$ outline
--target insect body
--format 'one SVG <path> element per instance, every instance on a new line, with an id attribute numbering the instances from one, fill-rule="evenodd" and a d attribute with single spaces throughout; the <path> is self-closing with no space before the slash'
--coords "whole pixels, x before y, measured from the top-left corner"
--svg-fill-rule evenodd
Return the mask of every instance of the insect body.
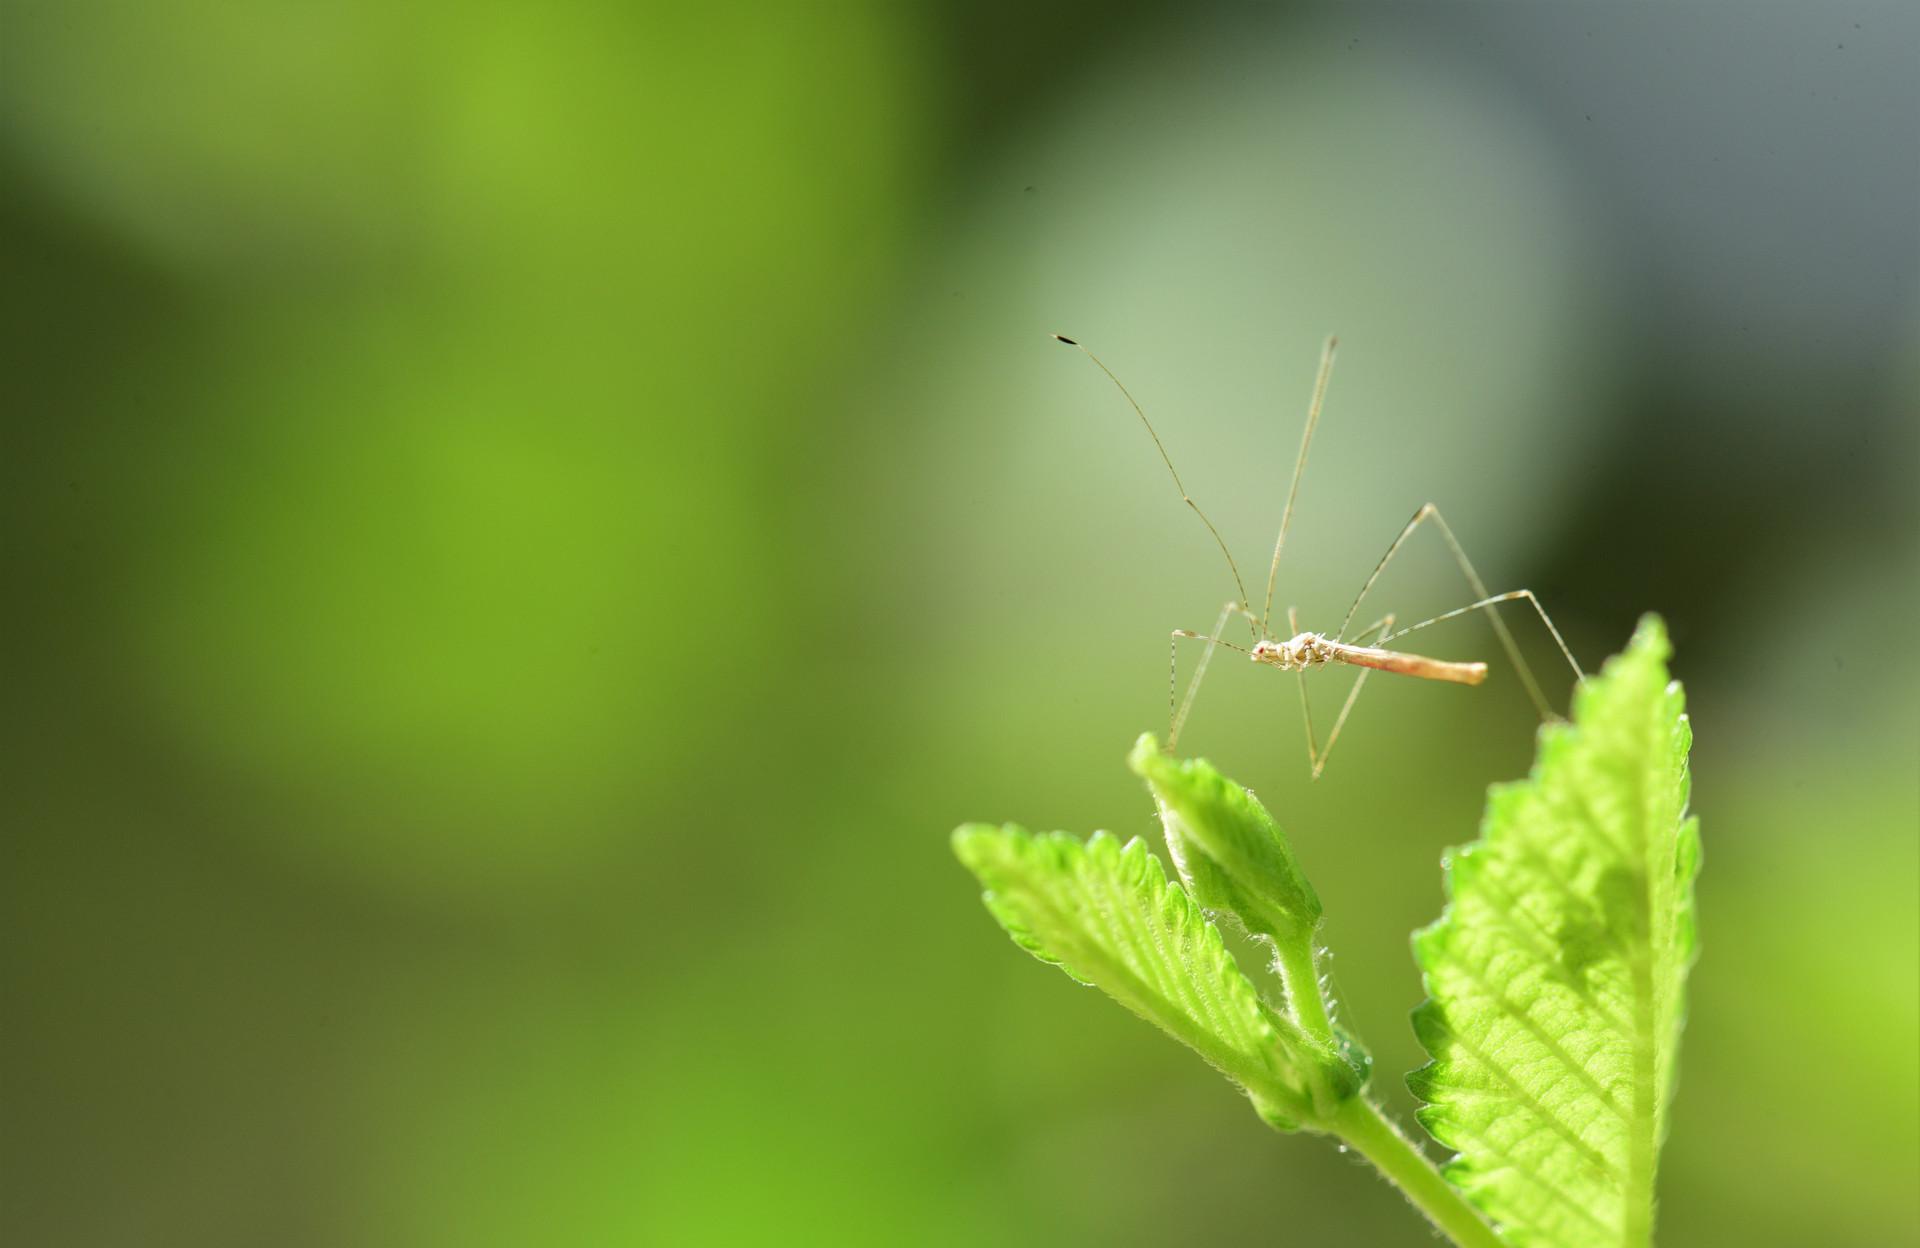
<path id="1" fill-rule="evenodd" d="M 1332 635 L 1300 630 L 1294 609 L 1286 611 L 1291 637 L 1280 639 L 1270 631 L 1277 575 L 1309 451 L 1327 389 L 1338 341 L 1330 337 L 1325 345 L 1272 558 L 1262 614 L 1254 614 L 1239 570 L 1217 528 L 1188 494 L 1164 446 L 1140 405 L 1110 369 L 1078 341 L 1055 333 L 1056 340 L 1082 351 L 1118 388 L 1146 428 L 1184 502 L 1204 524 L 1228 564 L 1238 596 L 1226 603 L 1211 634 L 1174 629 L 1169 664 L 1169 732 L 1165 748 L 1172 750 L 1188 716 L 1216 646 L 1244 653 L 1257 663 L 1300 674 L 1299 687 L 1312 773 L 1317 779 L 1371 670 L 1465 685 L 1479 685 L 1489 673 L 1486 663 L 1441 660 L 1385 648 L 1385 642 L 1477 610 L 1484 612 L 1542 719 L 1557 719 L 1504 622 L 1492 609 L 1503 602 L 1528 600 L 1579 680 L 1584 675 L 1546 611 L 1529 589 L 1490 594 L 1435 505 L 1423 505 L 1393 540 L 1354 600 L 1339 630 Z M 1358 608 L 1395 554 L 1421 525 L 1430 522 L 1438 529 L 1477 601 L 1397 630 L 1393 613 L 1349 634 Z M 1361 668 L 1323 746 L 1317 741 L 1304 679 L 1306 671 L 1332 663 Z M 1207 643 L 1182 700 L 1176 699 L 1178 644 L 1185 639 Z M 1229 622 L 1237 614 L 1250 625 L 1251 643 L 1247 648 L 1222 639 Z"/>
<path id="2" fill-rule="evenodd" d="M 1485 679 L 1488 669 L 1484 662 L 1453 662 L 1366 646 L 1356 646 L 1307 631 L 1284 641 L 1260 640 L 1248 651 L 1253 661 L 1268 664 L 1284 671 L 1300 671 L 1334 662 L 1370 669 L 1476 686 Z"/>

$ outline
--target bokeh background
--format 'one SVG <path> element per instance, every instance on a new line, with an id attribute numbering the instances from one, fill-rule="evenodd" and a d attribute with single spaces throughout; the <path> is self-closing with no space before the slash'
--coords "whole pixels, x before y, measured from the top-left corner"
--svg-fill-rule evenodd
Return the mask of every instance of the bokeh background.
<path id="1" fill-rule="evenodd" d="M 965 818 L 1153 836 L 1152 806 L 1120 761 L 1136 732 L 1164 725 L 1167 630 L 1208 626 L 1232 582 L 1116 393 L 1047 330 L 1085 339 L 1129 382 L 1255 581 L 1264 567 L 1322 335 L 1344 341 L 1279 597 L 1329 625 L 1412 509 L 1437 500 L 1489 581 L 1538 589 L 1588 665 L 1619 648 L 1642 610 L 1667 616 L 1695 714 L 1703 941 L 1661 1194 L 1666 1243 L 1882 1245 L 1920 1237 L 1920 672 L 1914 654 L 1920 560 L 1920 13 L 1899 4 L 1356 6 L 900 4 L 51 4 L 0 7 L 0 991 L 0 1241 L 25 1245 L 1430 1243 L 1412 1210 L 1323 1140 L 1275 1135 L 1189 1054 L 1015 950 L 990 924 L 945 838 Z M 1534 721 L 1505 667 L 1479 692 L 1376 679 L 1323 779 L 1309 783 L 1291 683 L 1221 663 L 1184 743 L 1260 789 L 1325 898 L 1344 1012 L 1375 1051 L 1380 1093 L 1404 1117 L 1417 985 L 1406 934 L 1438 913 L 1440 850 L 1472 837 L 1485 784 L 1525 771 Z M 1378 604 L 1410 619 L 1466 600 L 1432 534 L 1381 582 Z M 1480 621 L 1425 633 L 1437 654 L 1498 658 Z M 1570 682 L 1537 626 L 1513 621 L 1556 700 Z"/>

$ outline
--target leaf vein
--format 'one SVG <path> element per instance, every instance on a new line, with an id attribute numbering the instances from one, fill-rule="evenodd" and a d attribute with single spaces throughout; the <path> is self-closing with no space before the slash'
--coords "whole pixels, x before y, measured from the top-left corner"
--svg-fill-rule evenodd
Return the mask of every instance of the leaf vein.
<path id="1" fill-rule="evenodd" d="M 1455 960 L 1455 966 L 1478 986 L 1490 1000 L 1498 1004 L 1506 1017 L 1517 1020 L 1539 1041 L 1564 1069 L 1572 1073 L 1624 1121 L 1626 1114 L 1609 1088 L 1602 1085 L 1583 1064 L 1574 1059 L 1530 1013 L 1493 984 L 1477 964 L 1463 957 Z"/>
<path id="2" fill-rule="evenodd" d="M 1485 1052 L 1450 1027 L 1450 1039 L 1476 1060 L 1477 1064 L 1507 1086 L 1515 1097 L 1541 1121 L 1550 1125 L 1584 1159 L 1608 1178 L 1620 1179 L 1625 1177 L 1616 1165 L 1594 1148 L 1541 1102 L 1532 1090 L 1526 1087 L 1502 1065 L 1497 1063 Z"/>

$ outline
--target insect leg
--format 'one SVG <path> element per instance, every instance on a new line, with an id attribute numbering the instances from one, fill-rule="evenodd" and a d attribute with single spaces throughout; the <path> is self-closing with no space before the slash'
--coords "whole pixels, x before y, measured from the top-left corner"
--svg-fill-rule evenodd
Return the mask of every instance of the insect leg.
<path id="1" fill-rule="evenodd" d="M 1506 623 L 1491 608 L 1498 603 L 1523 598 L 1530 601 L 1578 679 L 1585 676 L 1555 626 L 1531 591 L 1522 590 L 1500 595 L 1491 595 L 1436 506 L 1428 502 L 1417 511 L 1386 551 L 1350 607 L 1337 639 L 1346 640 L 1345 632 L 1359 606 L 1393 556 L 1422 523 L 1432 520 L 1440 532 L 1470 588 L 1479 600 L 1470 605 L 1409 627 L 1389 636 L 1398 636 L 1474 610 L 1484 610 L 1505 652 L 1517 671 L 1529 697 L 1544 721 L 1559 718 L 1547 702 L 1529 666 L 1521 654 Z"/>
<path id="2" fill-rule="evenodd" d="M 1572 656 L 1559 632 L 1531 590 L 1522 589 L 1489 596 L 1478 601 L 1389 633 L 1375 644 L 1381 644 L 1437 623 L 1452 619 L 1476 610 L 1488 609 L 1497 604 L 1523 599 L 1531 603 L 1578 678 L 1584 679 L 1584 673 Z"/>
<path id="3" fill-rule="evenodd" d="M 1229 601 L 1224 606 L 1212 634 L 1203 635 L 1186 630 L 1174 630 L 1171 635 L 1169 657 L 1169 727 L 1166 750 L 1172 752 L 1187 719 L 1216 646 L 1224 645 L 1235 650 L 1242 649 L 1222 640 L 1221 636 L 1229 619 L 1238 614 L 1257 624 L 1251 612 L 1242 602 Z M 1176 702 L 1178 641 L 1184 639 L 1204 640 L 1207 645 L 1188 685 L 1184 698 Z"/>
<path id="4" fill-rule="evenodd" d="M 1354 681 L 1334 723 L 1324 747 L 1316 745 L 1304 670 L 1298 673 L 1299 688 L 1307 736 L 1312 778 L 1319 777 L 1369 674 L 1369 670 L 1362 668 Z M 1356 644 L 1364 639 L 1376 644 L 1391 634 L 1396 616 L 1391 613 L 1356 633 Z"/>
<path id="5" fill-rule="evenodd" d="M 1329 336 L 1323 346 L 1322 355 L 1297 456 L 1273 553 L 1260 628 L 1263 636 L 1271 619 L 1274 593 L 1285 540 L 1289 530 L 1312 439 L 1320 417 L 1338 344 L 1335 337 Z"/>

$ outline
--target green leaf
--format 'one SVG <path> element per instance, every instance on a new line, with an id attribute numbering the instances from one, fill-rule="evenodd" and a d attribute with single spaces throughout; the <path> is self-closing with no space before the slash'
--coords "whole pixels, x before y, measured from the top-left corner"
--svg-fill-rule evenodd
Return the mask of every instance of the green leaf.
<path id="1" fill-rule="evenodd" d="M 1357 1093 L 1367 1080 L 1372 1060 L 1358 1040 L 1338 1026 L 1330 1015 L 1318 969 L 1315 937 L 1322 913 L 1321 902 L 1277 823 L 1257 798 L 1202 759 L 1177 759 L 1164 754 L 1151 734 L 1141 735 L 1129 757 L 1129 766 L 1147 782 L 1157 802 L 1169 851 L 1193 899 L 1207 911 L 1230 913 L 1246 931 L 1270 944 L 1285 990 L 1287 1016 L 1322 1046 L 1316 1109 L 1321 1118 L 1333 1115 L 1339 1102 Z"/>
<path id="2" fill-rule="evenodd" d="M 1321 902 L 1294 857 L 1290 845 L 1267 810 L 1247 790 L 1224 777 L 1204 759 L 1176 759 L 1161 752 L 1153 735 L 1142 735 L 1129 756 L 1129 766 L 1149 784 L 1160 807 L 1170 852 L 1197 901 L 1205 908 L 1233 913 L 1250 933 L 1287 941 L 1309 941 L 1321 917 Z"/>
<path id="3" fill-rule="evenodd" d="M 1085 845 L 1061 833 L 1036 836 L 1016 826 L 966 825 L 953 834 L 955 853 L 986 887 L 985 903 L 1018 944 L 1082 982 L 1098 986 L 1128 1009 L 1174 1036 L 1243 1088 L 1268 1122 L 1285 1130 L 1314 1115 L 1311 1075 L 1321 1061 L 1322 1049 L 1267 1006 L 1225 948 L 1220 933 L 1180 887 L 1167 879 L 1158 860 L 1137 838 L 1122 846 L 1107 833 L 1096 833 Z"/>
<path id="4" fill-rule="evenodd" d="M 1527 781 L 1492 788 L 1479 840 L 1449 856 L 1446 912 L 1413 940 L 1430 999 L 1414 1013 L 1416 1031 L 1434 1060 L 1408 1078 L 1424 1105 L 1417 1117 L 1437 1139 L 1460 1153 L 1445 1170 L 1514 1245 L 1643 1245 L 1651 1242 L 1655 1174 L 1672 1090 L 1686 973 L 1694 955 L 1693 881 L 1700 860 L 1697 821 L 1686 817 L 1690 731 L 1680 687 L 1667 676 L 1669 645 L 1660 620 L 1647 616 L 1626 651 L 1576 691 L 1573 722 L 1542 729 L 1536 766 Z"/>

